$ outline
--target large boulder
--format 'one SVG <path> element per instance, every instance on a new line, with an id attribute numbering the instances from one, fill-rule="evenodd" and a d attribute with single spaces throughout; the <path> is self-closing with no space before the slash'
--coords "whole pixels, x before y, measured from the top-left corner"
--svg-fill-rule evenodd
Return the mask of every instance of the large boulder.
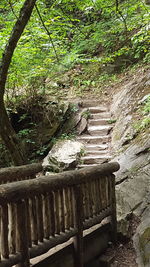
<path id="1" fill-rule="evenodd" d="M 147 204 L 147 208 L 144 211 L 142 215 L 142 221 L 138 227 L 135 234 L 133 239 L 134 245 L 136 252 L 137 256 L 137 260 L 138 266 L 143 267 L 149 267 L 150 265 L 150 218 L 150 194 L 148 194 L 147 200 L 145 204 Z"/>
<path id="2" fill-rule="evenodd" d="M 142 116 L 140 109 L 143 102 L 146 99 L 150 89 L 150 75 L 145 71 L 140 71 L 135 76 L 132 81 L 126 81 L 122 86 L 121 90 L 114 93 L 111 111 L 116 121 L 116 123 L 112 135 L 112 146 L 114 153 L 113 161 L 118 161 L 120 165 L 120 169 L 116 174 L 116 192 L 117 208 L 118 230 L 122 234 L 129 237 L 131 233 L 130 228 L 130 219 L 132 216 L 138 216 L 141 221 L 141 231 L 141 237 L 147 235 L 150 224 L 149 216 L 147 212 L 143 220 L 143 213 L 147 208 L 147 200 L 150 189 L 150 138 L 149 140 L 150 131 L 148 127 L 138 132 L 135 126 L 140 120 Z M 140 248 L 141 241 L 138 241 L 140 245 L 138 245 L 141 256 L 146 254 L 146 261 L 149 264 L 150 255 L 147 252 L 147 243 L 142 243 L 143 249 Z M 150 265 L 139 265 L 140 266 L 150 266 Z"/>
<path id="3" fill-rule="evenodd" d="M 81 152 L 84 147 L 84 145 L 79 142 L 71 140 L 60 140 L 56 142 L 56 143 L 52 148 L 48 155 L 44 158 L 43 162 L 42 166 L 43 165 L 44 170 L 48 171 L 59 172 L 66 170 L 74 169 L 77 165 L 80 157 Z"/>
<path id="4" fill-rule="evenodd" d="M 118 227 L 118 231 L 127 236 L 130 234 L 129 229 L 129 222 L 127 218 L 132 214 L 137 216 L 141 216 L 142 212 L 146 207 L 145 200 L 150 189 L 150 164 L 149 166 L 150 158 L 150 150 L 143 150 L 143 154 L 141 151 L 140 143 L 139 146 L 134 145 L 130 147 L 123 153 L 119 156 L 114 159 L 120 163 L 121 168 L 116 174 L 116 193 L 117 207 Z M 141 154 L 136 154 L 137 148 L 139 148 L 139 153 Z"/>
<path id="5" fill-rule="evenodd" d="M 61 129 L 60 134 L 65 133 L 69 134 L 70 133 L 74 131 L 79 135 L 80 135 L 87 130 L 87 125 L 88 121 L 89 111 L 87 108 L 82 109 L 80 106 L 80 103 L 76 103 L 78 102 L 74 103 L 70 103 L 69 109 L 70 107 L 70 113 L 67 120 L 66 120 Z"/>
<path id="6" fill-rule="evenodd" d="M 77 126 L 77 131 L 79 135 L 80 135 L 86 131 L 87 129 L 87 119 L 83 117 L 82 117 L 80 121 Z"/>

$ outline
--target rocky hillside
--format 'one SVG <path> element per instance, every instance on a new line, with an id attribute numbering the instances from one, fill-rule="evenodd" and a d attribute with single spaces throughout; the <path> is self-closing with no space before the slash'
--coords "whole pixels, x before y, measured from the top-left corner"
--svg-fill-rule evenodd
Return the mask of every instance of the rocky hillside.
<path id="1" fill-rule="evenodd" d="M 148 70 L 140 69 L 131 78 L 125 77 L 121 86 L 115 87 L 112 94 L 113 98 L 111 109 L 113 117 L 116 121 L 112 135 L 112 147 L 114 154 L 113 160 L 120 162 L 120 169 L 116 175 L 117 212 L 119 225 L 119 230 L 123 235 L 130 236 L 130 220 L 137 217 L 141 220 L 134 236 L 134 244 L 137 254 L 137 258 L 138 266 L 142 267 L 145 266 L 150 266 L 150 204 L 150 130 L 149 126 L 150 119 L 149 115 L 150 103 L 150 74 Z"/>

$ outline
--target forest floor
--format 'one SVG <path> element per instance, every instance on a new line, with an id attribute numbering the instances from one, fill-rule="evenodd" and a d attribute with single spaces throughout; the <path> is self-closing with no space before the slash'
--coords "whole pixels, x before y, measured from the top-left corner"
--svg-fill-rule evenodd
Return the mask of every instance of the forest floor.
<path id="1" fill-rule="evenodd" d="M 136 262 L 136 253 L 133 244 L 132 238 L 140 222 L 139 218 L 134 216 L 133 215 L 130 221 L 130 225 L 129 229 L 130 233 L 130 238 L 127 239 L 127 238 L 120 236 L 118 236 L 118 240 L 116 244 L 109 247 L 104 254 L 105 257 L 108 258 L 113 258 L 113 260 L 110 266 L 113 267 L 138 267 L 138 265 Z"/>
<path id="2" fill-rule="evenodd" d="M 136 259 L 136 256 L 132 241 L 131 240 L 126 243 L 118 243 L 118 245 L 113 249 L 114 257 L 114 261 L 111 265 L 111 267 L 136 267 L 138 266 L 135 259 Z"/>

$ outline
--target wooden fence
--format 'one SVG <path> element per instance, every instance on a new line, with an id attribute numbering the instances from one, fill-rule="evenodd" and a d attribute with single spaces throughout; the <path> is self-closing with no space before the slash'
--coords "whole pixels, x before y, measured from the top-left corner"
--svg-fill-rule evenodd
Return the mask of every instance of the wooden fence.
<path id="1" fill-rule="evenodd" d="M 21 166 L 13 167 L 4 168 L 0 169 L 0 185 L 3 184 L 10 183 L 12 182 L 26 180 L 35 178 L 37 173 L 41 172 L 43 170 L 42 165 L 43 164 L 37 163 L 32 163 L 34 164 L 25 165 Z"/>
<path id="2" fill-rule="evenodd" d="M 112 222 L 112 230 L 115 240 L 116 232 L 116 214 L 115 191 L 115 176 L 112 174 L 119 169 L 119 163 L 108 163 L 97 166 L 74 171 L 63 172 L 54 176 L 42 176 L 38 178 L 4 184 L 0 184 L 0 243 L 0 267 L 7 267 L 15 265 L 18 267 L 30 267 L 30 258 L 38 256 L 46 252 L 51 248 L 66 241 L 72 237 L 74 238 L 75 258 L 76 266 L 83 267 L 83 230 L 101 222 L 106 216 L 111 216 Z M 23 172 L 21 176 L 17 175 L 18 179 L 22 180 Z"/>

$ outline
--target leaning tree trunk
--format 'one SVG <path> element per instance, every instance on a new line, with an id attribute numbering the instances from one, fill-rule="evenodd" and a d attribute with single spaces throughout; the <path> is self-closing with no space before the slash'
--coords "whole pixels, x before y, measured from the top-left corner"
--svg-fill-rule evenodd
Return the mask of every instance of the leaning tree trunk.
<path id="1" fill-rule="evenodd" d="M 25 155 L 15 132 L 10 122 L 4 106 L 4 102 L 0 103 L 0 133 L 1 137 L 11 156 L 14 165 L 22 165 L 26 163 L 27 161 Z"/>
<path id="2" fill-rule="evenodd" d="M 9 68 L 14 51 L 20 38 L 22 34 L 24 29 L 28 22 L 32 13 L 32 11 L 36 2 L 36 0 L 25 0 L 25 1 L 20 11 L 19 17 L 18 18 L 13 29 L 10 37 L 7 44 L 4 52 L 3 55 L 0 66 L 0 134 L 2 139 L 10 153 L 10 154 L 15 165 L 21 165 L 26 163 L 25 155 L 24 154 L 16 134 L 9 120 L 4 103 L 4 99 L 5 87 Z"/>

